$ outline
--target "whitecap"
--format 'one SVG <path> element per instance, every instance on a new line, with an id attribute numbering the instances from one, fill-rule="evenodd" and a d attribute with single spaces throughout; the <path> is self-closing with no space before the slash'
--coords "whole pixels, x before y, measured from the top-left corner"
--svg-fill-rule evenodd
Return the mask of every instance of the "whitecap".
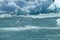
<path id="1" fill-rule="evenodd" d="M 32 26 L 26 26 L 24 27 L 12 27 L 0 28 L 0 31 L 22 31 L 31 30 L 35 31 L 33 30 L 43 30 L 44 29 L 48 30 L 57 29 L 55 30 L 60 29 L 60 27 L 44 27 Z"/>

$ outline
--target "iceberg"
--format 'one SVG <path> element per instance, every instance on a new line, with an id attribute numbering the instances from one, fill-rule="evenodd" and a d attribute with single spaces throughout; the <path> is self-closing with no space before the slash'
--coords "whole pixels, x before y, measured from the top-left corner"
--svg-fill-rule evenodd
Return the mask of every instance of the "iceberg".
<path id="1" fill-rule="evenodd" d="M 54 3 L 51 4 L 49 8 L 48 6 L 48 10 L 53 11 L 57 13 L 59 13 L 60 11 L 60 0 L 55 0 Z"/>
<path id="2" fill-rule="evenodd" d="M 4 0 L 6 1 L 1 1 L 0 6 L 0 10 L 3 11 L 7 11 L 8 13 L 12 13 L 13 11 L 13 13 L 18 15 L 23 14 L 29 14 L 33 15 L 42 13 L 46 13 L 47 12 L 47 8 L 53 3 L 53 0 L 20 0 L 16 1 L 8 0 Z"/>

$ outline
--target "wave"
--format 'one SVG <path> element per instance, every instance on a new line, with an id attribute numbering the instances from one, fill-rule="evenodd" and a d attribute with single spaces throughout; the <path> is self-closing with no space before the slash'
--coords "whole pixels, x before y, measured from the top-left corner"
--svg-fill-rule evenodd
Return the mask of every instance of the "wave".
<path id="1" fill-rule="evenodd" d="M 60 29 L 60 27 L 39 27 L 35 26 L 37 27 L 33 26 L 27 26 L 23 27 L 11 27 L 7 28 L 9 27 L 4 28 L 0 28 L 0 31 L 21 31 L 32 30 L 39 30 L 44 29 L 48 30 L 55 29 L 57 30 Z"/>
<path id="2" fill-rule="evenodd" d="M 7 14 L 0 14 L 0 18 L 12 17 L 15 15 Z"/>
<path id="3" fill-rule="evenodd" d="M 27 27 L 16 27 L 4 28 L 0 28 L 1 31 L 19 31 L 30 30 L 35 29 L 39 29 L 39 27 L 29 26 L 25 26 Z"/>
<path id="4" fill-rule="evenodd" d="M 52 35 L 53 34 L 49 35 L 44 35 L 48 37 L 49 36 L 49 37 L 54 36 L 55 37 L 56 36 L 60 36 L 60 34 L 54 34 Z"/>
<path id="5" fill-rule="evenodd" d="M 60 17 L 60 16 L 59 12 L 58 14 L 51 13 L 49 14 L 45 14 L 33 15 L 16 15 L 6 14 L 2 14 L 1 13 L 0 18 L 12 17 L 19 17 L 30 18 L 44 18 L 55 17 Z"/>

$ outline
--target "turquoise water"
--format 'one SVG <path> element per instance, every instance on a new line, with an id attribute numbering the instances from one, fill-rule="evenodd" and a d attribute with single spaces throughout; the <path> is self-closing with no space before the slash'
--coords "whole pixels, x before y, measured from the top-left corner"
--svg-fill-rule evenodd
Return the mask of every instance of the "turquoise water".
<path id="1" fill-rule="evenodd" d="M 9 31 L 10 32 L 6 31 L 0 31 L 0 40 L 60 40 L 60 30 L 52 30 L 54 29 L 50 30 L 43 29 L 41 30 L 33 30 L 21 31 L 13 31 L 15 32 Z"/>
<path id="2" fill-rule="evenodd" d="M 22 27 L 23 27 L 27 25 L 28 26 L 35 26 L 46 27 L 46 26 L 49 27 L 53 27 L 57 26 L 56 23 L 56 19 L 57 21 L 58 17 L 48 18 L 30 18 L 18 17 L 9 17 L 11 18 L 7 17 L 9 18 L 0 18 L 0 27 L 19 27 L 17 26 Z"/>
<path id="3" fill-rule="evenodd" d="M 5 18 L 0 18 L 0 28 L 16 27 L 19 28 L 20 27 L 24 27 L 22 29 L 26 26 L 27 26 L 32 27 L 30 26 L 34 27 L 32 26 L 37 27 L 34 29 L 23 30 L 19 30 L 13 29 L 17 31 L 12 31 L 14 30 L 11 31 L 7 31 L 10 29 L 5 30 L 5 31 L 2 29 L 3 30 L 0 29 L 0 40 L 60 40 L 60 29 L 36 29 L 38 27 L 49 27 L 47 28 L 52 27 L 59 27 L 55 24 L 57 24 L 56 19 L 58 19 L 58 17 L 48 18 L 31 18 L 17 17 L 12 17 L 8 18 L 9 17 Z M 28 28 L 29 27 L 27 27 L 27 28 Z"/>

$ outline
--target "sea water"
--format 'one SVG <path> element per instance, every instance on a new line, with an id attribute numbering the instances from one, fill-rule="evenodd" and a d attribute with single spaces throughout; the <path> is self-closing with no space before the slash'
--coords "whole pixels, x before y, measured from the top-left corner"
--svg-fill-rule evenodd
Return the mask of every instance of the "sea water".
<path id="1" fill-rule="evenodd" d="M 1 15 L 0 22 L 0 40 L 60 40 L 60 28 L 57 24 L 57 20 L 59 17 L 52 16 L 54 17 L 48 16 L 50 17 L 44 16 L 44 18 L 42 14 L 42 16 L 40 15 L 41 16 L 36 15 L 38 16 L 34 15 L 29 16 L 25 15 L 27 16 L 22 15 L 18 16 L 20 15 L 16 16 L 10 16 L 12 15 L 8 16 Z M 44 15 L 45 15 L 45 14 L 44 13 Z"/>

